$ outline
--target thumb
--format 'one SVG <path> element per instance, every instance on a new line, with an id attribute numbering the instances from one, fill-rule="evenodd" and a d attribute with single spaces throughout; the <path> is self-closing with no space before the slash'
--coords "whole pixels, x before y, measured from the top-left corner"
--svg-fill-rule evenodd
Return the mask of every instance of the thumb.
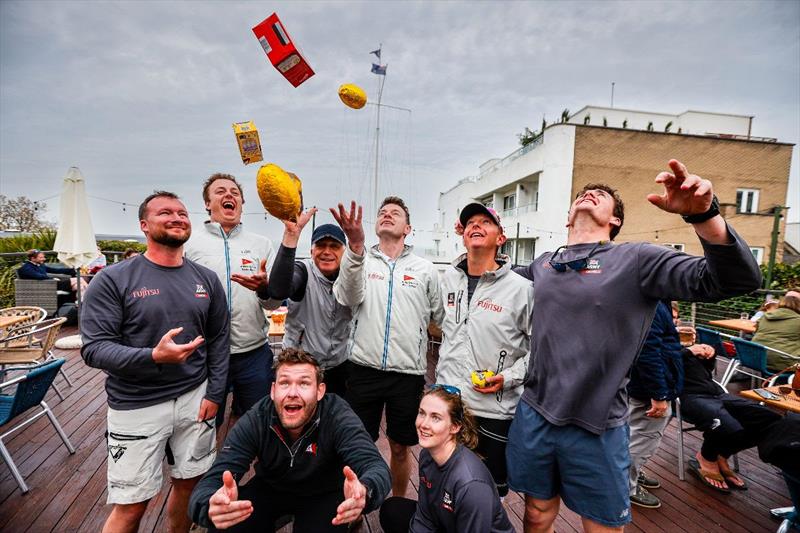
<path id="1" fill-rule="evenodd" d="M 174 328 L 167 331 L 162 338 L 162 340 L 171 341 L 177 335 L 182 332 L 184 328 L 182 327 L 177 327 L 179 328 Z"/>
<path id="2" fill-rule="evenodd" d="M 357 481 L 358 479 L 357 475 L 355 473 L 349 466 L 345 466 L 343 469 L 344 477 L 345 475 L 346 480 L 351 481 Z"/>
<path id="3" fill-rule="evenodd" d="M 266 273 L 266 259 L 263 259 L 260 261 L 259 272 L 264 273 Z"/>
<path id="4" fill-rule="evenodd" d="M 666 206 L 666 196 L 664 195 L 650 194 L 646 197 L 648 201 L 657 207 L 663 210 Z"/>
<path id="5" fill-rule="evenodd" d="M 223 474 L 223 484 L 229 497 L 232 501 L 237 499 L 238 493 L 236 483 L 230 471 L 226 470 Z"/>

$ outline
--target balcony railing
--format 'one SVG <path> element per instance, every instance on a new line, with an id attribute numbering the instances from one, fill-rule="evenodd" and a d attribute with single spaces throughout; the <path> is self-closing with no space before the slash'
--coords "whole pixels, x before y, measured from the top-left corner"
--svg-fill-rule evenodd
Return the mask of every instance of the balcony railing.
<path id="1" fill-rule="evenodd" d="M 480 175 L 483 176 L 489 173 L 506 166 L 518 158 L 526 154 L 532 150 L 537 146 L 541 145 L 543 141 L 543 136 L 541 134 L 528 144 L 522 147 L 490 166 L 484 169 L 481 169 Z"/>
<path id="2" fill-rule="evenodd" d="M 509 209 L 503 210 L 501 215 L 503 218 L 510 217 L 514 217 L 522 215 L 529 212 L 537 212 L 537 204 L 533 203 L 528 204 Z"/>

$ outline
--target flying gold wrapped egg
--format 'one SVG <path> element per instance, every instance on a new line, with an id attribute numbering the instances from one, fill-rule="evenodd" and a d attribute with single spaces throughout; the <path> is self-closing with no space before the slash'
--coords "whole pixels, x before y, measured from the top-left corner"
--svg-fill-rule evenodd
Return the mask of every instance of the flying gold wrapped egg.
<path id="1" fill-rule="evenodd" d="M 360 109 L 364 107 L 367 101 L 367 96 L 364 90 L 353 84 L 342 84 L 338 90 L 338 95 L 344 104 L 354 109 Z"/>
<path id="2" fill-rule="evenodd" d="M 302 191 L 302 182 L 295 174 L 286 172 L 276 164 L 268 163 L 260 168 L 257 175 L 257 188 L 260 199 L 266 210 L 278 219 L 296 221 L 298 214 L 303 210 Z"/>

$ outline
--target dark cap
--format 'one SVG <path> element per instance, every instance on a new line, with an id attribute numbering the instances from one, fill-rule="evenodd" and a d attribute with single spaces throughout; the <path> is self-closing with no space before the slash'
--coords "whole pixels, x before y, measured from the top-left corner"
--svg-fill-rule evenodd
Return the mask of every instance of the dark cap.
<path id="1" fill-rule="evenodd" d="M 466 228 L 467 223 L 471 217 L 477 214 L 483 214 L 489 217 L 500 229 L 503 233 L 503 227 L 500 221 L 500 217 L 494 209 L 487 207 L 478 202 L 469 204 L 463 208 L 459 216 L 459 220 L 462 226 Z"/>
<path id="2" fill-rule="evenodd" d="M 311 241 L 312 245 L 324 238 L 330 238 L 335 240 L 346 246 L 346 238 L 344 233 L 338 225 L 332 224 L 325 224 L 316 228 L 313 232 Z"/>

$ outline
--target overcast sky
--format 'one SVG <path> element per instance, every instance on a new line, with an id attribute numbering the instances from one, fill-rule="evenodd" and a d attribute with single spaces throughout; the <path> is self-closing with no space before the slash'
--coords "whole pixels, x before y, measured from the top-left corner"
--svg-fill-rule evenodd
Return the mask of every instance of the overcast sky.
<path id="1" fill-rule="evenodd" d="M 383 102 L 413 111 L 384 110 L 380 194 L 393 193 L 408 198 L 417 242 L 424 242 L 435 219 L 438 194 L 465 176 L 477 174 L 478 166 L 487 159 L 506 155 L 518 147 L 516 135 L 527 126 L 537 130 L 544 114 L 552 122 L 566 107 L 574 112 L 586 105 L 609 105 L 611 81 L 616 82 L 615 107 L 672 113 L 690 109 L 755 116 L 752 134 L 795 144 L 800 140 L 800 1 L 772 2 L 387 2 L 59 2 L 0 1 L 0 194 L 41 199 L 58 194 L 68 167 L 78 165 L 86 179 L 96 232 L 138 234 L 135 211 L 97 197 L 136 205 L 155 188 L 175 191 L 184 198 L 196 224 L 202 222 L 201 182 L 215 171 L 234 173 L 245 183 L 246 213 L 263 213 L 255 192 L 257 165 L 242 165 L 230 124 L 252 119 L 259 128 L 265 157 L 302 177 L 306 204 L 326 207 L 338 200 L 371 200 L 375 107 L 354 111 L 340 103 L 336 90 L 341 83 L 359 83 L 374 99 L 378 77 L 370 73 L 371 51 L 383 43 L 383 62 L 389 64 Z M 250 29 L 275 10 L 317 74 L 295 89 L 270 64 Z M 280 225 L 260 214 L 245 215 L 246 225 L 279 241 Z M 789 220 L 800 220 L 797 147 L 792 160 Z M 58 197 L 48 200 L 48 219 L 57 220 Z M 332 221 L 326 213 L 317 223 Z"/>

